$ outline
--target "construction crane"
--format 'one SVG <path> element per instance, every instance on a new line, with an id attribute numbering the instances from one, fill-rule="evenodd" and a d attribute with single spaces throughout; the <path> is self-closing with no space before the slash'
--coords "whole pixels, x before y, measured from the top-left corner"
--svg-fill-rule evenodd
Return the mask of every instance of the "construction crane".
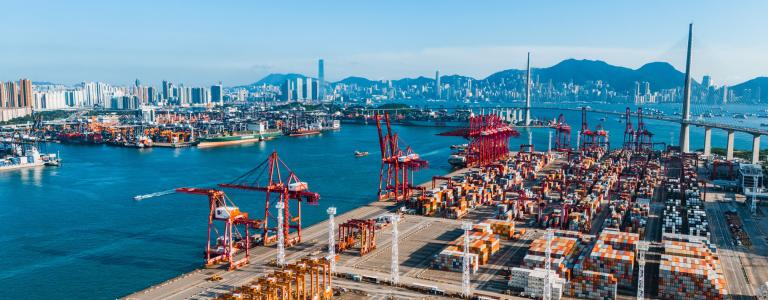
<path id="1" fill-rule="evenodd" d="M 556 127 L 555 128 L 555 151 L 570 151 L 570 145 L 571 127 L 566 123 L 564 115 L 560 114 L 558 118 Z"/>
<path id="2" fill-rule="evenodd" d="M 300 180 L 297 176 L 279 157 L 275 150 L 265 161 L 229 183 L 218 185 L 221 187 L 266 192 L 264 217 L 261 229 L 263 229 L 263 237 L 262 241 L 264 245 L 270 245 L 278 241 L 276 234 L 278 230 L 283 232 L 284 246 L 289 247 L 301 241 L 301 203 L 306 202 L 311 205 L 318 205 L 320 194 L 309 191 L 308 184 Z M 277 194 L 277 203 L 283 203 L 282 208 L 278 208 L 283 214 L 283 219 L 280 223 L 281 228 L 269 227 L 270 219 L 280 215 L 273 211 L 272 194 Z M 295 230 L 295 236 L 290 236 L 291 230 Z"/>
<path id="3" fill-rule="evenodd" d="M 253 228 L 257 228 L 261 226 L 261 221 L 257 220 L 252 220 L 248 218 L 248 213 L 240 211 L 238 207 L 227 197 L 223 191 L 214 189 L 194 188 L 185 187 L 174 190 L 179 193 L 207 196 L 209 203 L 208 232 L 207 242 L 204 254 L 205 256 L 205 266 L 212 266 L 224 262 L 228 262 L 230 271 L 248 263 L 249 259 L 249 253 L 252 243 L 252 238 L 249 233 L 249 229 Z M 235 254 L 242 250 L 246 253 L 241 260 L 235 260 Z M 219 232 L 219 227 L 223 227 L 223 231 Z M 216 243 L 212 247 L 212 242 Z M 214 237 L 212 240 L 212 233 Z"/>
<path id="4" fill-rule="evenodd" d="M 644 300 L 644 287 L 645 279 L 644 281 L 645 265 L 645 254 L 649 249 L 649 243 L 645 241 L 638 241 L 638 281 L 637 300 Z"/>
<path id="5" fill-rule="evenodd" d="M 422 159 L 408 146 L 401 150 L 399 135 L 392 130 L 389 114 L 385 112 L 383 116 L 376 113 L 375 118 L 377 126 L 379 143 L 382 157 L 382 162 L 380 172 L 379 188 L 378 195 L 380 200 L 384 200 L 392 198 L 396 201 L 407 199 L 410 196 L 411 190 L 415 189 L 413 182 L 413 172 L 427 165 L 427 161 Z M 382 127 L 382 119 L 385 123 L 386 133 Z"/>

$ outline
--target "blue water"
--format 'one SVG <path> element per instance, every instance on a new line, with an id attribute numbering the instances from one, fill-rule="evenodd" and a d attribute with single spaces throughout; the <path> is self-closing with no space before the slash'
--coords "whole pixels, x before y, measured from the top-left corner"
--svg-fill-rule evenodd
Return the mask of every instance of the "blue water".
<path id="1" fill-rule="evenodd" d="M 326 207 L 334 205 L 341 213 L 373 200 L 378 186 L 379 156 L 375 127 L 346 125 L 341 131 L 300 138 L 281 138 L 251 145 L 209 149 L 135 149 L 95 146 L 49 145 L 49 151 L 59 151 L 66 161 L 62 167 L 0 172 L 0 288 L 1 298 L 18 299 L 76 298 L 83 299 L 105 299 L 119 297 L 199 267 L 206 231 L 207 209 L 204 197 L 172 194 L 136 202 L 131 197 L 186 186 L 211 186 L 215 183 L 228 182 L 265 159 L 275 149 L 287 164 L 322 197 L 319 206 L 304 206 L 304 225 L 308 226 L 324 218 Z M 424 182 L 434 175 L 448 172 L 449 145 L 464 142 L 460 138 L 435 136 L 442 128 L 395 127 L 404 141 L 430 161 L 430 168 L 416 173 L 416 182 Z M 244 210 L 258 215 L 263 205 L 263 194 L 241 191 L 227 191 L 234 202 Z M 669 132 L 676 138 L 678 125 L 654 121 L 647 121 L 660 141 L 669 142 Z M 621 145 L 623 126 L 609 116 L 606 126 L 611 132 L 611 141 L 616 146 Z M 548 129 L 533 130 L 533 139 L 538 149 L 547 149 Z M 752 144 L 749 136 L 736 134 L 738 148 L 747 148 Z M 702 142 L 703 130 L 693 129 L 693 149 Z M 722 146 L 725 142 L 724 134 L 713 131 L 713 145 Z M 512 141 L 512 149 L 527 142 L 527 132 Z M 567 113 L 567 120 L 578 129 L 579 113 Z M 535 115 L 554 119 L 559 112 L 533 111 Z M 363 158 L 352 157 L 353 150 L 371 151 L 371 155 Z M 591 116 L 592 123 L 602 116 Z"/>

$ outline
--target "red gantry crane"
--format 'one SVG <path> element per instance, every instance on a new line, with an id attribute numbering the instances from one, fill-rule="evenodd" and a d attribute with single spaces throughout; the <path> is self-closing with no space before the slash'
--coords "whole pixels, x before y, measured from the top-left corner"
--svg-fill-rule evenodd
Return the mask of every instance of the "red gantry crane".
<path id="1" fill-rule="evenodd" d="M 229 183 L 218 185 L 222 187 L 265 192 L 265 213 L 262 225 L 263 233 L 263 245 L 270 245 L 277 241 L 277 227 L 269 227 L 269 223 L 272 218 L 276 220 L 275 203 L 280 202 L 284 203 L 283 214 L 283 231 L 285 239 L 285 246 L 288 247 L 301 242 L 301 202 L 306 202 L 311 205 L 316 205 L 320 198 L 320 194 L 309 191 L 307 183 L 300 180 L 296 175 L 279 157 L 276 150 L 264 161 L 254 168 Z M 290 230 L 295 230 L 295 236 L 290 236 Z M 277 194 L 276 199 L 272 198 L 272 194 Z M 291 204 L 292 199 L 295 203 Z"/>
<path id="2" fill-rule="evenodd" d="M 196 188 L 179 188 L 174 191 L 181 193 L 207 196 L 210 210 L 208 220 L 208 240 L 204 254 L 206 267 L 215 265 L 222 262 L 228 262 L 230 271 L 248 263 L 249 259 L 249 250 L 252 244 L 252 238 L 249 233 L 249 228 L 257 228 L 261 226 L 261 221 L 257 220 L 252 220 L 248 218 L 248 213 L 240 211 L 238 207 L 227 197 L 223 191 L 214 189 Z M 235 260 L 235 254 L 244 250 L 245 256 L 239 260 Z M 223 227 L 221 233 L 218 227 Z M 216 237 L 212 240 L 212 233 Z M 216 243 L 212 245 L 212 241 Z"/>
<path id="3" fill-rule="evenodd" d="M 411 190 L 418 189 L 413 184 L 413 172 L 427 165 L 427 161 L 422 159 L 408 145 L 404 150 L 400 148 L 400 140 L 397 133 L 392 130 L 389 114 L 385 112 L 383 116 L 376 113 L 375 116 L 382 159 L 382 163 L 380 171 L 380 182 L 378 194 L 380 200 L 385 200 L 391 197 L 397 201 L 406 199 L 410 196 Z M 383 119 L 386 127 L 386 134 L 381 123 Z"/>
<path id="4" fill-rule="evenodd" d="M 636 139 L 636 149 L 639 151 L 649 151 L 653 149 L 653 143 L 652 141 L 653 133 L 650 132 L 645 125 L 643 118 L 643 113 L 642 108 L 638 108 L 637 114 L 638 116 L 638 125 L 637 129 L 635 133 Z"/>
<path id="5" fill-rule="evenodd" d="M 467 137 L 470 141 L 466 150 L 466 162 L 467 166 L 477 166 L 490 164 L 507 157 L 509 153 L 509 138 L 519 136 L 519 132 L 508 125 L 497 115 L 479 115 L 470 117 L 469 122 L 469 129 L 467 132 Z"/>
<path id="6" fill-rule="evenodd" d="M 566 122 L 563 114 L 560 114 L 555 128 L 555 151 L 564 152 L 570 151 L 570 145 L 571 127 Z"/>
<path id="7" fill-rule="evenodd" d="M 636 147 L 636 133 L 633 127 L 631 116 L 631 110 L 627 106 L 625 114 L 625 119 L 626 125 L 625 123 L 624 139 L 623 148 L 627 150 L 634 150 Z"/>

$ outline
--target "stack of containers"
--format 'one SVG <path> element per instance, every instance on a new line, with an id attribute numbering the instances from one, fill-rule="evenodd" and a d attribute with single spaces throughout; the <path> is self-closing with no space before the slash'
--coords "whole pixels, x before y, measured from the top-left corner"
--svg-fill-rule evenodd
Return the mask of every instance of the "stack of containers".
<path id="1" fill-rule="evenodd" d="M 437 269 L 456 272 L 463 272 L 463 254 L 462 250 L 455 246 L 449 246 L 438 254 L 433 261 L 433 267 Z M 476 273 L 479 268 L 479 256 L 473 253 L 469 253 L 470 261 L 470 270 L 472 274 Z"/>
<path id="2" fill-rule="evenodd" d="M 711 258 L 702 259 L 690 257 L 662 254 L 659 269 L 659 296 L 663 299 L 725 299 L 728 293 L 725 287 L 725 280 L 723 275 L 719 268 L 719 263 Z"/>
<path id="3" fill-rule="evenodd" d="M 628 288 L 632 288 L 634 279 L 634 270 L 635 256 L 637 249 L 637 242 L 640 237 L 636 234 L 632 233 L 609 231 L 603 231 L 592 249 L 588 259 L 584 260 L 584 269 L 612 274 L 617 278 L 619 287 Z"/>
<path id="4" fill-rule="evenodd" d="M 508 239 L 512 238 L 514 234 L 515 228 L 515 223 L 511 221 L 507 221 L 494 219 L 488 219 L 483 222 L 478 224 L 488 224 L 491 232 L 498 235 L 503 238 Z"/>
<path id="5" fill-rule="evenodd" d="M 606 300 L 616 299 L 617 295 L 617 280 L 612 274 L 601 272 L 597 272 L 586 270 L 582 270 L 578 276 L 574 276 L 566 285 L 564 290 L 564 294 L 569 297 L 583 299 Z"/>
<path id="6" fill-rule="evenodd" d="M 542 297 L 544 289 L 546 278 L 549 275 L 551 295 L 550 299 L 555 300 L 561 299 L 563 291 L 563 285 L 565 284 L 565 280 L 559 277 L 555 272 L 551 271 L 547 274 L 547 270 L 540 268 L 535 268 L 529 274 L 528 281 L 528 285 L 525 290 L 526 294 L 535 298 Z"/>

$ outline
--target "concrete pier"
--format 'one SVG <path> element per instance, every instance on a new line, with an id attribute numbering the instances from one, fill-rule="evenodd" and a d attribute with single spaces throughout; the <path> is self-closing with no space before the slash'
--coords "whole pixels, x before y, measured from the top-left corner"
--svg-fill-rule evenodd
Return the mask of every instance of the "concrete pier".
<path id="1" fill-rule="evenodd" d="M 726 159 L 730 161 L 731 160 L 733 160 L 734 156 L 734 143 L 735 133 L 732 129 L 728 131 L 727 140 L 727 146 Z"/>
<path id="2" fill-rule="evenodd" d="M 712 128 L 710 127 L 705 127 L 704 140 L 704 156 L 708 156 L 707 157 L 711 156 L 711 138 Z"/>
<path id="3" fill-rule="evenodd" d="M 759 163 L 760 159 L 759 157 L 760 153 L 760 135 L 755 135 L 753 136 L 752 155 L 752 163 L 755 164 Z"/>

